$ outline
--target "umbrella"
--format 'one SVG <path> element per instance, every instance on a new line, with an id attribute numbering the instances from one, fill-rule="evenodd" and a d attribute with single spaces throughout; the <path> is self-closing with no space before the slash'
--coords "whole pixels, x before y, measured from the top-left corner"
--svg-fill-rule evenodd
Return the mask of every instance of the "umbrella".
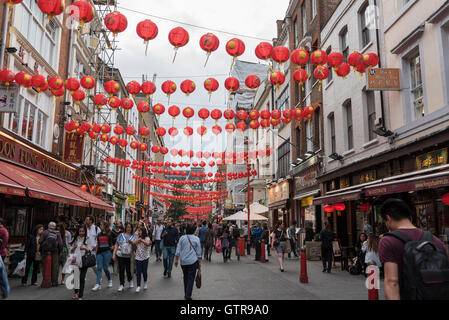
<path id="1" fill-rule="evenodd" d="M 265 213 L 269 212 L 269 208 L 257 202 L 255 202 L 251 204 L 250 207 L 251 214 L 254 213 L 259 215 Z M 246 207 L 243 211 L 247 212 L 247 211 Z"/>
<path id="2" fill-rule="evenodd" d="M 235 214 L 228 217 L 223 220 L 232 221 L 247 221 L 248 219 L 248 215 L 247 212 L 240 211 Z M 262 216 L 251 212 L 250 215 L 250 219 L 248 220 L 254 221 L 265 221 L 269 219 L 267 218 Z"/>

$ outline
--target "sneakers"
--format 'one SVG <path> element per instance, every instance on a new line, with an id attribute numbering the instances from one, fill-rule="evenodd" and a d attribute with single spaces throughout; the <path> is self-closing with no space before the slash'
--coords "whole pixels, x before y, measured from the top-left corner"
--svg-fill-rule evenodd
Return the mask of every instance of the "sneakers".
<path id="1" fill-rule="evenodd" d="M 168 272 L 168 276 L 167 274 L 168 278 L 171 278 L 171 272 Z"/>
<path id="2" fill-rule="evenodd" d="M 119 287 L 118 292 L 122 292 L 124 290 L 124 286 L 123 285 L 119 285 L 121 286 Z"/>
<path id="3" fill-rule="evenodd" d="M 136 289 L 136 293 L 139 293 L 140 291 L 140 287 L 139 285 Z"/>
<path id="4" fill-rule="evenodd" d="M 148 289 L 148 285 L 147 282 L 144 282 L 144 285 L 143 289 L 146 290 Z"/>
<path id="5" fill-rule="evenodd" d="M 163 275 L 163 276 L 167 276 L 167 270 L 165 268 Z"/>
<path id="6" fill-rule="evenodd" d="M 112 280 L 109 280 L 108 283 L 108 288 L 112 288 L 113 284 L 112 285 Z"/>
<path id="7" fill-rule="evenodd" d="M 101 289 L 101 286 L 98 284 L 96 284 L 92 289 L 92 291 L 96 292 L 97 291 Z"/>
<path id="8" fill-rule="evenodd" d="M 129 283 L 129 288 L 134 288 L 134 283 L 132 279 Z"/>

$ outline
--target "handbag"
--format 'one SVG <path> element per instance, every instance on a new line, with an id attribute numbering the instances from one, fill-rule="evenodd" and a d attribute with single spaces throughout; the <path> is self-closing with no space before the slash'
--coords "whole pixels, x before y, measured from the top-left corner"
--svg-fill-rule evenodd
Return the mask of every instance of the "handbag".
<path id="1" fill-rule="evenodd" d="M 87 268 L 94 267 L 96 264 L 96 259 L 95 255 L 93 255 L 89 250 L 88 253 L 87 251 L 83 257 L 82 255 L 82 268 Z"/>
<path id="2" fill-rule="evenodd" d="M 292 251 L 290 240 L 287 240 L 286 243 L 286 248 L 285 250 L 287 254 L 290 254 Z"/>
<path id="3" fill-rule="evenodd" d="M 199 290 L 201 288 L 202 280 L 201 273 L 201 269 L 198 269 L 196 275 L 195 280 L 196 286 Z"/>

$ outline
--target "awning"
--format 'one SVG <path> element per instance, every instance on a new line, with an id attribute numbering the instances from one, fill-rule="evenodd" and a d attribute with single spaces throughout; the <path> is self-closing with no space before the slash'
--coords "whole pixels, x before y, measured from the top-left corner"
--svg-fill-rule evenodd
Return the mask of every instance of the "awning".
<path id="1" fill-rule="evenodd" d="M 320 191 L 318 188 L 317 190 L 313 190 L 313 191 L 297 195 L 294 198 L 294 200 L 299 200 L 313 196 L 319 195 Z"/>
<path id="2" fill-rule="evenodd" d="M 396 181 L 386 182 L 370 186 L 365 188 L 365 195 L 369 197 L 372 196 L 379 196 L 383 195 L 423 190 L 427 189 L 431 189 L 449 186 L 449 171 L 442 172 L 424 176 L 420 176 L 402 180 Z"/>
<path id="3" fill-rule="evenodd" d="M 344 202 L 348 201 L 359 200 L 361 197 L 361 189 L 357 189 L 351 191 L 339 193 L 334 194 L 313 199 L 313 205 L 323 205 L 332 204 L 340 202 Z"/>
<path id="4" fill-rule="evenodd" d="M 280 209 L 287 206 L 289 200 L 288 199 L 286 200 L 279 201 L 275 203 L 270 204 L 272 203 L 270 203 L 268 206 L 270 210 L 273 210 Z"/>
<path id="5" fill-rule="evenodd" d="M 25 192 L 26 188 L 22 186 L 10 179 L 5 176 L 0 174 L 0 193 L 5 194 L 17 196 L 26 196 Z"/>
<path id="6" fill-rule="evenodd" d="M 27 189 L 29 197 L 39 199 L 76 206 L 89 207 L 89 202 L 69 191 L 63 188 L 52 179 L 42 174 L 13 165 L 6 162 L 1 162 L 0 169 L 0 173 L 16 183 Z"/>
<path id="7" fill-rule="evenodd" d="M 87 201 L 90 205 L 90 207 L 102 210 L 110 211 L 114 211 L 115 209 L 114 207 L 91 194 L 81 189 L 80 187 L 66 183 L 65 182 L 50 178 L 52 180 L 57 184 L 74 194 L 83 199 Z"/>

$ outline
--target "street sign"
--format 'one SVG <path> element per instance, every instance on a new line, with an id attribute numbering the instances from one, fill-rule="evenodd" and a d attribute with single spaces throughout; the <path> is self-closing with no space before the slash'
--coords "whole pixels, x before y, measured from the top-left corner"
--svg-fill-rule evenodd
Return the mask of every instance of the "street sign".
<path id="1" fill-rule="evenodd" d="M 128 203 L 130 204 L 134 204 L 136 203 L 136 199 L 135 195 L 132 195 L 128 196 Z"/>
<path id="2" fill-rule="evenodd" d="M 18 105 L 19 85 L 15 84 L 12 84 L 8 87 L 2 84 L 0 87 L 0 113 L 15 113 L 16 111 L 16 106 Z"/>
<path id="3" fill-rule="evenodd" d="M 374 91 L 401 91 L 400 76 L 400 69 L 373 68 L 369 68 L 367 71 L 367 90 Z"/>

